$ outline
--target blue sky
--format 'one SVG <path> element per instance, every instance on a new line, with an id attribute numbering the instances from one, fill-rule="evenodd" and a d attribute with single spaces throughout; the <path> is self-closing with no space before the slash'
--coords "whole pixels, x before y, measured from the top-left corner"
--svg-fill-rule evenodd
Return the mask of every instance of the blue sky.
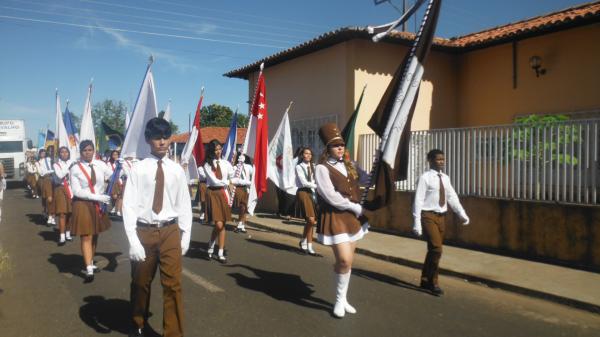
<path id="1" fill-rule="evenodd" d="M 188 114 L 195 110 L 201 86 L 206 86 L 205 104 L 217 103 L 247 111 L 247 81 L 225 78 L 222 74 L 339 27 L 387 23 L 397 18 L 399 14 L 387 3 L 375 7 L 372 0 L 316 0 L 288 1 L 214 0 L 210 1 L 174 0 L 0 0 L 0 119 L 25 119 L 28 136 L 36 142 L 36 132 L 48 124 L 54 129 L 54 89 L 58 87 L 64 111 L 66 98 L 70 100 L 69 108 L 76 114 L 81 114 L 89 81 L 94 78 L 93 103 L 108 99 L 122 100 L 130 107 L 134 104 L 150 53 L 154 54 L 156 60 L 153 66 L 159 109 L 164 109 L 170 98 L 174 122 L 182 129 L 187 129 Z M 562 9 L 586 2 L 574 0 L 444 0 L 437 35 L 443 37 L 458 36 Z M 403 0 L 392 0 L 400 8 Z M 409 29 L 415 29 L 412 20 Z"/>

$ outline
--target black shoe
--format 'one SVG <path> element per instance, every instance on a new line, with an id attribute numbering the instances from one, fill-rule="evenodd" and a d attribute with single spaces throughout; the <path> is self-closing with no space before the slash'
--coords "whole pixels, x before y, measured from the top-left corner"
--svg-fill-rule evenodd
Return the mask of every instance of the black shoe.
<path id="1" fill-rule="evenodd" d="M 58 244 L 59 247 L 61 247 L 65 245 L 66 243 L 66 241 L 59 241 Z"/>
<path id="2" fill-rule="evenodd" d="M 223 264 L 226 264 L 227 262 L 227 258 L 225 256 L 221 256 L 217 255 L 217 261 Z"/>
<path id="3" fill-rule="evenodd" d="M 420 288 L 425 290 L 431 294 L 439 297 L 443 295 L 445 293 L 444 292 L 439 286 L 423 281 L 421 281 L 420 286 Z"/>
<path id="4" fill-rule="evenodd" d="M 430 288 L 431 293 L 435 296 L 436 296 L 440 297 L 444 295 L 444 291 L 438 286 L 434 286 L 431 290 Z"/>
<path id="5" fill-rule="evenodd" d="M 131 337 L 144 337 L 143 329 L 135 329 L 130 332 L 128 336 Z"/>
<path id="6" fill-rule="evenodd" d="M 73 238 L 72 237 L 68 237 L 67 236 L 66 241 L 73 241 Z"/>
<path id="7" fill-rule="evenodd" d="M 84 282 L 85 284 L 92 283 L 94 280 L 94 274 L 86 274 L 84 278 Z"/>

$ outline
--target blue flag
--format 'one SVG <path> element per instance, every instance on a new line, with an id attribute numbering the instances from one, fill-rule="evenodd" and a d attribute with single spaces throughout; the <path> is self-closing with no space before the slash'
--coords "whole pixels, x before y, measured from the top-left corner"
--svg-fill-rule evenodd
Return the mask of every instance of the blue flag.
<path id="1" fill-rule="evenodd" d="M 55 135 L 54 132 L 48 129 L 46 133 L 45 141 L 47 142 L 48 141 L 53 141 L 55 139 Z"/>
<path id="2" fill-rule="evenodd" d="M 37 146 L 38 148 L 42 148 L 45 144 L 46 138 L 46 134 L 43 130 L 43 129 L 39 131 L 38 136 L 38 141 Z"/>
<path id="3" fill-rule="evenodd" d="M 77 143 L 78 143 L 77 139 L 76 130 L 74 126 L 74 124 L 72 120 L 72 115 L 68 109 L 68 106 L 67 106 L 63 115 L 63 119 L 68 136 L 69 140 L 69 146 L 70 148 L 77 147 Z"/>
<path id="4" fill-rule="evenodd" d="M 226 161 L 232 162 L 236 150 L 237 136 L 237 110 L 233 115 L 232 119 L 229 132 L 224 144 L 223 149 L 223 159 L 228 160 Z"/>

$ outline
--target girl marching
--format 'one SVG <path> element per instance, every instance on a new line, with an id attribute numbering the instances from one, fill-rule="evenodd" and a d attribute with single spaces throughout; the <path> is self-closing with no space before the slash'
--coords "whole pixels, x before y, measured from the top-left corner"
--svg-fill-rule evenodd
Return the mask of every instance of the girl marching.
<path id="1" fill-rule="evenodd" d="M 70 229 L 70 218 L 72 211 L 72 193 L 69 181 L 69 169 L 73 163 L 70 159 L 70 152 L 68 148 L 63 146 L 59 148 L 59 160 L 53 165 L 55 177 L 59 180 L 55 182 L 53 197 L 54 195 L 55 213 L 58 218 L 58 228 L 60 234 L 58 244 L 59 246 L 63 246 L 67 241 L 72 241 Z"/>
<path id="2" fill-rule="evenodd" d="M 361 225 L 362 220 L 358 220 L 363 215 L 363 209 L 359 202 L 360 197 L 359 182 L 359 172 L 354 164 L 345 157 L 345 143 L 335 123 L 327 123 L 319 129 L 319 136 L 326 147 L 320 161 L 315 170 L 315 176 L 317 184 L 317 191 L 322 200 L 320 212 L 320 225 L 318 229 L 318 239 L 324 244 L 332 247 L 335 258 L 334 268 L 336 289 L 336 300 L 333 310 L 334 317 L 343 318 L 346 313 L 356 313 L 356 309 L 348 303 L 347 296 L 352 264 L 357 241 L 361 239 L 368 231 L 368 224 Z M 369 177 L 363 175 L 361 180 Z"/>
<path id="3" fill-rule="evenodd" d="M 238 223 L 235 232 L 247 233 L 245 227 L 247 216 L 247 208 L 249 193 L 249 187 L 252 183 L 253 175 L 254 171 L 252 166 L 250 157 L 249 157 L 238 152 L 237 157 L 240 173 L 238 178 L 233 178 L 232 182 L 235 187 L 235 193 L 233 206 L 238 208 Z"/>
<path id="4" fill-rule="evenodd" d="M 113 186 L 111 195 L 111 199 L 113 207 L 110 213 L 121 217 L 122 206 L 123 186 L 123 170 L 121 170 L 120 176 Z M 120 154 L 118 150 L 113 150 L 110 154 L 109 159 L 107 163 L 111 169 L 113 173 L 116 169 Z M 126 165 L 130 165 L 128 162 Z"/>
<path id="5" fill-rule="evenodd" d="M 227 188 L 229 184 L 229 179 L 233 177 L 234 173 L 233 168 L 227 160 L 221 160 L 222 150 L 222 145 L 218 140 L 214 139 L 208 143 L 207 157 L 206 162 L 203 167 L 205 175 L 207 179 L 207 191 L 206 200 L 207 208 L 206 213 L 208 222 L 214 222 L 214 226 L 208 246 L 208 257 L 211 258 L 214 252 L 215 241 L 218 237 L 219 248 L 217 258 L 219 262 L 226 263 L 226 257 L 224 256 L 225 236 L 225 225 L 227 221 L 231 221 L 231 212 L 228 201 Z"/>
<path id="6" fill-rule="evenodd" d="M 31 197 L 35 199 L 39 198 L 38 191 L 38 175 L 39 173 L 37 164 L 34 156 L 32 155 L 27 158 L 26 167 L 26 180 L 28 188 L 31 193 Z"/>
<path id="7" fill-rule="evenodd" d="M 102 232 L 110 228 L 111 223 L 106 213 L 101 212 L 101 204 L 105 204 L 109 205 L 111 200 L 110 196 L 103 194 L 105 187 L 105 181 L 109 179 L 112 173 L 110 168 L 102 161 L 94 159 L 94 146 L 91 140 L 85 140 L 80 143 L 80 156 L 81 160 L 71 167 L 70 172 L 71 185 L 73 194 L 72 215 L 71 223 L 73 235 L 81 236 L 81 248 L 84 261 L 86 267 L 85 282 L 88 283 L 93 281 L 94 277 L 94 272 L 93 257 L 95 253 L 97 245 L 98 235 Z"/>
<path id="8" fill-rule="evenodd" d="M 317 255 L 312 246 L 313 238 L 313 228 L 316 224 L 316 219 L 315 196 L 317 186 L 315 182 L 314 172 L 315 168 L 313 162 L 313 155 L 312 151 L 309 147 L 305 147 L 300 150 L 298 158 L 298 163 L 295 168 L 296 176 L 296 185 L 298 188 L 296 195 L 298 204 L 300 205 L 301 212 L 306 222 L 304 227 L 303 238 L 298 244 L 303 252 L 312 255 Z"/>

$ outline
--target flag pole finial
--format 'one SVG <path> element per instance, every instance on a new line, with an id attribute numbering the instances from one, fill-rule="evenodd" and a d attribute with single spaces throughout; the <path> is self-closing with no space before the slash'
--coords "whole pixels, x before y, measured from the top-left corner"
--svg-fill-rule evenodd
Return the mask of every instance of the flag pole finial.
<path id="1" fill-rule="evenodd" d="M 264 68 L 264 62 L 262 62 L 260 66 L 260 72 L 263 72 Z"/>
<path id="2" fill-rule="evenodd" d="M 203 85 L 201 88 L 201 96 L 203 96 L 205 88 Z"/>
<path id="3" fill-rule="evenodd" d="M 151 66 L 154 62 L 154 58 L 153 54 L 150 54 L 148 62 L 150 63 L 147 65 Z"/>

